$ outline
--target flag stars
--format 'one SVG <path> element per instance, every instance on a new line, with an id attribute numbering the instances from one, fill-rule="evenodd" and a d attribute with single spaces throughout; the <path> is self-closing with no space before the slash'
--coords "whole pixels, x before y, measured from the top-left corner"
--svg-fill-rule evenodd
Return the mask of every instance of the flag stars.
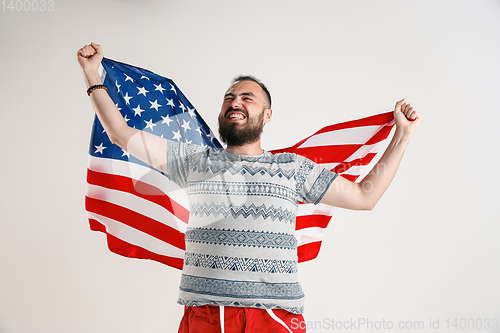
<path id="1" fill-rule="evenodd" d="M 185 132 L 189 129 L 191 129 L 189 125 L 190 121 L 185 122 L 187 121 L 183 119 L 183 125 L 180 126 L 184 129 L 184 133 Z"/>
<path id="2" fill-rule="evenodd" d="M 180 105 L 179 106 L 183 111 L 184 113 L 186 109 L 186 107 L 182 104 L 184 103 L 179 102 Z"/>
<path id="3" fill-rule="evenodd" d="M 140 114 L 146 110 L 141 109 L 139 104 L 136 108 L 133 108 L 134 112 L 135 112 L 134 116 L 138 116 L 137 115 L 141 116 L 142 115 Z"/>
<path id="4" fill-rule="evenodd" d="M 152 84 L 155 86 L 155 91 L 160 91 L 163 95 L 163 91 L 165 90 L 167 90 L 160 85 L 162 84 L 154 85 L 156 84 Z"/>
<path id="5" fill-rule="evenodd" d="M 206 136 L 209 137 L 212 142 L 215 138 L 216 138 L 212 131 L 210 129 L 210 133 Z"/>
<path id="6" fill-rule="evenodd" d="M 98 153 L 98 152 L 102 154 L 103 154 L 103 150 L 107 148 L 108 147 L 104 147 L 102 142 L 99 146 L 95 146 L 96 150 L 94 153 Z"/>
<path id="7" fill-rule="evenodd" d="M 168 99 L 167 97 L 166 101 L 167 99 L 167 105 L 171 106 L 173 110 L 175 107 L 175 106 L 173 102 L 173 99 Z"/>
<path id="8" fill-rule="evenodd" d="M 124 72 L 125 78 L 126 76 L 125 82 L 128 81 L 134 82 L 134 80 L 126 74 Z"/>
<path id="9" fill-rule="evenodd" d="M 152 119 L 148 120 L 150 121 L 144 121 L 146 122 L 146 126 L 145 129 L 150 128 L 151 130 L 152 131 L 153 131 L 153 127 L 156 126 L 157 126 L 157 125 L 153 123 Z"/>
<path id="10" fill-rule="evenodd" d="M 150 91 L 148 91 L 144 88 L 146 87 L 135 87 L 140 91 L 137 94 L 137 95 L 142 94 L 146 97 L 146 93 Z"/>
<path id="11" fill-rule="evenodd" d="M 122 97 L 125 99 L 126 103 L 126 105 L 128 105 L 131 103 L 129 102 L 130 100 L 131 99 L 134 97 L 128 96 L 128 91 L 125 96 Z"/>
<path id="12" fill-rule="evenodd" d="M 174 135 L 173 139 L 171 140 L 177 140 L 179 143 L 182 137 L 180 131 L 180 130 L 176 132 L 172 131 L 172 132 Z"/>
<path id="13" fill-rule="evenodd" d="M 195 108 L 191 109 L 188 107 L 187 110 L 188 108 L 188 112 L 191 117 L 196 117 L 195 110 Z"/>
<path id="14" fill-rule="evenodd" d="M 111 95 L 115 96 L 113 103 L 128 126 L 175 141 L 201 145 L 205 147 L 215 145 L 211 142 L 217 142 L 216 135 L 207 128 L 198 122 L 201 118 L 192 104 L 177 90 L 177 86 L 170 80 L 157 81 L 153 76 L 149 77 L 148 73 L 131 71 L 126 74 L 122 71 L 114 72 L 110 69 L 108 73 L 111 80 L 109 88 Z M 129 152 L 109 142 L 107 138 L 103 139 L 96 138 L 91 145 L 91 155 L 98 157 L 109 157 L 118 159 L 122 161 L 128 161 L 134 157 Z M 113 78 L 114 80 L 115 90 L 113 90 Z M 97 137 L 104 134 L 97 133 Z M 181 112 L 184 116 L 178 116 Z M 107 147 L 104 143 L 111 146 Z"/>
<path id="15" fill-rule="evenodd" d="M 162 106 L 158 104 L 156 99 L 154 102 L 149 101 L 151 104 L 150 110 L 152 108 L 156 109 L 156 111 L 158 111 L 158 107 L 160 107 Z"/>
<path id="16" fill-rule="evenodd" d="M 166 117 L 161 116 L 163 119 L 162 124 L 166 123 L 168 127 L 169 125 L 170 127 L 170 122 L 174 121 L 173 120 L 169 118 L 168 114 Z"/>

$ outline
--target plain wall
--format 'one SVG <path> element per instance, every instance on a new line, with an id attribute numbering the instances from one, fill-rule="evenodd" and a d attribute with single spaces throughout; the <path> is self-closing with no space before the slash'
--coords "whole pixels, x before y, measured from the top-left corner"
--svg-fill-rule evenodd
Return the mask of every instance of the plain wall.
<path id="1" fill-rule="evenodd" d="M 340 322 L 365 320 L 365 325 L 346 331 L 375 332 L 382 322 L 405 323 L 407 332 L 500 332 L 492 328 L 494 317 L 500 327 L 499 163 L 500 81 L 500 2 L 495 0 L 343 1 L 296 0 L 232 1 L 53 1 L 54 11 L 18 11 L 0 7 L 0 99 L 2 152 L 0 198 L 0 333 L 175 332 L 184 309 L 176 303 L 180 272 L 155 262 L 123 258 L 108 251 L 104 235 L 89 230 L 84 204 L 87 155 L 93 112 L 76 59 L 76 50 L 92 41 L 102 44 L 107 57 L 151 70 L 174 80 L 214 130 L 225 89 L 237 74 L 252 74 L 264 81 L 274 97 L 273 120 L 265 129 L 263 144 L 266 149 L 290 146 L 323 126 L 391 110 L 397 100 L 406 97 L 425 117 L 407 150 L 397 175 L 376 209 L 370 212 L 338 210 L 328 228 L 319 259 L 299 265 L 300 279 L 307 298 L 305 318 L 311 322 L 309 332 L 329 332 L 332 319 Z M 472 319 L 483 329 L 460 329 L 461 318 Z M 459 327 L 451 326 L 456 318 Z"/>

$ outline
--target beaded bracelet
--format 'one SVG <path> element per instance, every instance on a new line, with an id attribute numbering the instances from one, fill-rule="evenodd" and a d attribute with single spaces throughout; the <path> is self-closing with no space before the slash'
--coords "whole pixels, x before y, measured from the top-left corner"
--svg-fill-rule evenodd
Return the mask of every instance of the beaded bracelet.
<path id="1" fill-rule="evenodd" d="M 98 89 L 105 89 L 107 92 L 107 87 L 105 85 L 99 84 L 101 85 L 94 85 L 88 88 L 87 91 L 88 96 L 90 96 L 90 93 L 95 90 Z"/>

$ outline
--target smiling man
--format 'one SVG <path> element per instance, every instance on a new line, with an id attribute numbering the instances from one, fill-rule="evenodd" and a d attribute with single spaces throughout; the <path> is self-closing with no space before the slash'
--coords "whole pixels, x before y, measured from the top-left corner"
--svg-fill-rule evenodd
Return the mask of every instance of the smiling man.
<path id="1" fill-rule="evenodd" d="M 103 56 L 101 46 L 91 43 L 78 50 L 77 57 L 95 110 L 111 141 L 138 158 L 169 175 L 170 179 L 187 191 L 190 207 L 189 225 L 185 235 L 186 248 L 178 302 L 186 307 L 178 332 L 305 332 L 303 325 L 292 325 L 303 322 L 304 295 L 298 281 L 297 242 L 294 236 L 296 212 L 299 201 L 315 204 L 319 202 L 348 209 L 368 210 L 373 208 L 393 179 L 408 142 L 421 121 L 421 115 L 404 99 L 396 103 L 394 114 L 396 129 L 393 139 L 379 163 L 383 168 L 376 167 L 359 185 L 319 166 L 312 161 L 296 154 L 272 154 L 262 149 L 261 136 L 264 125 L 272 119 L 271 98 L 266 86 L 251 76 L 237 77 L 225 94 L 219 117 L 219 131 L 221 138 L 227 145 L 226 149 L 220 150 L 172 141 L 129 127 L 103 87 L 98 74 L 98 68 Z"/>
<path id="2" fill-rule="evenodd" d="M 224 99 L 219 117 L 219 133 L 223 142 L 227 144 L 227 149 L 232 150 L 242 155 L 251 155 L 263 153 L 260 142 L 260 138 L 265 124 L 269 122 L 272 116 L 271 101 L 271 97 L 267 87 L 252 76 L 241 76 L 233 79 L 233 84 L 224 95 Z"/>

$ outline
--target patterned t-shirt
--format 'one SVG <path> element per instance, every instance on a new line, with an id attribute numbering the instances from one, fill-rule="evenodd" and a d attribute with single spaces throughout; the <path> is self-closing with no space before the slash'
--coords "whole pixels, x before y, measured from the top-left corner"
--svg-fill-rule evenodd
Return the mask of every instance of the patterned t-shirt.
<path id="1" fill-rule="evenodd" d="M 293 313 L 303 313 L 304 295 L 298 280 L 297 263 L 297 241 L 294 236 L 296 212 L 299 201 L 317 204 L 337 175 L 319 166 L 308 159 L 294 154 L 272 154 L 266 151 L 261 155 L 233 155 L 224 150 L 217 150 L 184 143 L 169 142 L 167 154 L 168 171 L 170 179 L 186 190 L 190 206 L 190 218 L 185 236 L 186 248 L 178 304 L 198 307 L 205 304 L 261 308 L 281 308 Z"/>

